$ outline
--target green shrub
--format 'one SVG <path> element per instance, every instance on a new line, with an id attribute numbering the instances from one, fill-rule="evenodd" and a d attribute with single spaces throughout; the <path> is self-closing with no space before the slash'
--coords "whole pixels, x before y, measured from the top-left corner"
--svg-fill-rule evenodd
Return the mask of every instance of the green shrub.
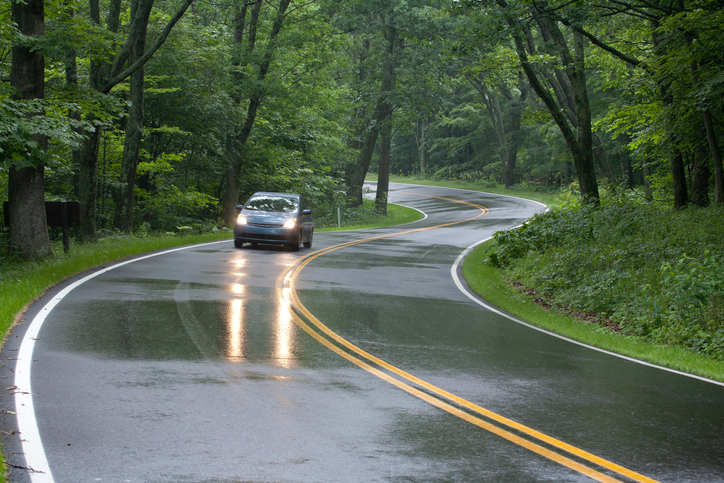
<path id="1" fill-rule="evenodd" d="M 605 197 L 599 209 L 570 204 L 536 216 L 518 229 L 495 234 L 495 249 L 487 262 L 504 269 L 506 275 L 555 303 L 576 311 L 593 312 L 614 322 L 629 334 L 643 337 L 656 342 L 679 345 L 701 353 L 724 359 L 724 209 L 715 208 L 674 211 L 624 195 Z"/>

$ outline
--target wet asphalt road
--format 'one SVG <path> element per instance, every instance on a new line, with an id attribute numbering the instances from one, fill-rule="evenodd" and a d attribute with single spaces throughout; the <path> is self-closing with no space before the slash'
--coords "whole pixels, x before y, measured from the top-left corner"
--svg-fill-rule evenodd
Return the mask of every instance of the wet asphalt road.
<path id="1" fill-rule="evenodd" d="M 140 260 L 101 274 L 69 292 L 48 315 L 37 337 L 32 358 L 32 401 L 43 448 L 51 474 L 28 471 L 20 440 L 32 434 L 23 427 L 18 437 L 15 413 L 27 413 L 25 399 L 14 400 L 17 351 L 31 320 L 63 286 L 59 286 L 34 305 L 3 348 L 4 408 L 0 421 L 5 449 L 11 455 L 11 481 L 104 482 L 208 482 L 467 481 L 517 482 L 538 481 L 724 481 L 724 387 L 620 359 L 536 331 L 481 308 L 456 288 L 450 268 L 464 249 L 500 230 L 516 225 L 543 208 L 535 203 L 480 193 L 409 185 L 393 185 L 389 200 L 425 211 L 426 220 L 396 228 L 316 234 L 313 248 L 296 253 L 271 248 L 235 249 L 231 241 L 187 248 Z M 325 252 L 301 265 L 307 256 L 340 244 L 401 233 Z M 458 224 L 426 230 L 458 220 Z"/>

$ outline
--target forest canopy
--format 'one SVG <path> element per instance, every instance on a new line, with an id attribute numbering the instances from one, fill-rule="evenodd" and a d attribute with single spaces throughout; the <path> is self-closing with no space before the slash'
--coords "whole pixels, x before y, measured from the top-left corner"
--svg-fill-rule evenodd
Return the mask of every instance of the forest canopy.
<path id="1" fill-rule="evenodd" d="M 81 212 L 80 240 L 92 241 L 105 231 L 171 230 L 179 226 L 228 226 L 236 216 L 236 205 L 256 190 L 301 192 L 320 213 L 338 206 L 360 206 L 365 175 L 378 173 L 377 208 L 385 212 L 389 174 L 483 181 L 489 184 L 575 194 L 584 206 L 598 206 L 602 192 L 626 190 L 642 200 L 676 209 L 724 203 L 724 184 L 720 147 L 724 116 L 724 2 L 717 0 L 563 2 L 520 0 L 218 0 L 10 0 L 0 11 L 0 199 L 9 201 L 7 241 L 29 259 L 50 254 L 44 200 L 80 200 Z"/>

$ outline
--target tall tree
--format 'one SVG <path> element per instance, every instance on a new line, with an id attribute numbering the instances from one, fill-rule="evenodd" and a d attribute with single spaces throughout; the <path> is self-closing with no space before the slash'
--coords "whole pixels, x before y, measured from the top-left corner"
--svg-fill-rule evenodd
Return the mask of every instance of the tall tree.
<path id="1" fill-rule="evenodd" d="M 130 77 L 147 63 L 163 44 L 173 28 L 182 17 L 194 0 L 184 0 L 176 12 L 168 21 L 149 48 L 132 63 L 128 62 L 140 37 L 146 33 L 148 17 L 145 12 L 153 7 L 153 0 L 137 0 L 134 15 L 128 28 L 128 35 L 119 51 L 110 54 L 102 50 L 100 56 L 92 58 L 89 72 L 91 89 L 105 95 L 109 94 L 113 88 Z M 81 213 L 80 238 L 88 241 L 96 239 L 96 212 L 98 157 L 102 129 L 99 124 L 95 130 L 86 133 L 86 140 L 81 148 L 78 158 L 80 160 L 78 182 L 78 189 Z M 111 34 L 119 33 L 121 13 L 121 0 L 111 0 L 109 6 L 106 27 Z M 98 0 L 90 0 L 89 12 L 91 21 L 99 27 L 101 26 L 100 5 Z M 87 113 L 86 121 L 94 122 L 97 116 L 93 113 Z"/>
<path id="2" fill-rule="evenodd" d="M 357 162 L 351 166 L 347 181 L 348 189 L 348 203 L 352 206 L 359 206 L 362 202 L 362 185 L 371 165 L 378 137 L 383 136 L 380 151 L 376 205 L 382 212 L 386 210 L 394 116 L 401 110 L 410 110 L 402 122 L 411 123 L 409 130 L 414 133 L 418 142 L 417 150 L 422 168 L 425 164 L 425 125 L 430 117 L 429 109 L 418 109 L 422 92 L 430 93 L 425 84 L 431 80 L 431 72 L 425 72 L 427 79 L 410 75 L 410 83 L 397 81 L 403 71 L 408 75 L 416 68 L 422 71 L 425 67 L 413 64 L 414 52 L 424 51 L 422 30 L 431 39 L 437 32 L 429 28 L 433 22 L 431 12 L 439 12 L 438 7 L 427 1 L 402 2 L 397 0 L 379 0 L 374 2 L 351 2 L 350 11 L 342 14 L 351 19 L 344 27 L 360 40 L 361 49 L 359 75 L 353 84 L 356 88 L 358 104 L 354 124 L 355 143 L 359 148 Z M 414 60 L 421 62 L 423 55 Z"/>
<path id="3" fill-rule="evenodd" d="M 8 184 L 10 240 L 11 246 L 17 247 L 24 258 L 37 258 L 52 254 L 45 211 L 45 193 L 43 153 L 47 147 L 47 138 L 43 135 L 33 135 L 35 146 L 35 153 L 26 152 L 26 159 L 10 167 Z M 45 63 L 43 51 L 39 46 L 45 33 L 45 23 L 44 0 L 12 1 L 12 20 L 17 24 L 19 32 L 28 40 L 13 46 L 10 82 L 15 91 L 15 98 L 25 100 L 42 100 L 45 96 Z M 30 116 L 40 116 L 43 112 L 34 112 Z"/>
<path id="4" fill-rule="evenodd" d="M 526 41 L 527 28 L 512 15 L 506 13 L 506 20 L 512 29 L 515 47 L 523 69 L 533 90 L 544 103 L 563 135 L 573 158 L 583 201 L 588 204 L 599 204 L 599 195 L 593 159 L 593 143 L 591 113 L 586 80 L 584 38 L 579 32 L 573 32 L 573 53 L 570 48 L 567 40 L 561 31 L 557 22 L 544 11 L 536 7 L 531 13 L 538 23 L 540 29 L 548 34 L 565 70 L 565 80 L 570 83 L 576 114 L 576 124 L 571 123 L 561 106 L 549 89 L 544 84 L 539 74 L 529 59 L 530 35 Z M 498 0 L 499 6 L 505 10 L 509 5 L 503 0 Z"/>
<path id="5" fill-rule="evenodd" d="M 380 126 L 381 141 L 380 158 L 378 170 L 378 180 L 375 204 L 377 209 L 383 214 L 387 214 L 387 200 L 389 188 L 389 180 L 391 160 L 391 145 L 393 133 L 393 119 L 394 109 L 393 98 L 397 83 L 397 67 L 399 62 L 400 40 L 399 31 L 389 16 L 385 21 L 386 27 L 384 37 L 387 44 L 382 72 L 381 94 L 379 108 L 377 112 L 381 118 L 377 120 Z"/>
<path id="6" fill-rule="evenodd" d="M 126 121 L 125 140 L 122 158 L 119 185 L 116 191 L 116 198 L 114 218 L 114 227 L 123 232 L 131 232 L 133 228 L 134 189 L 136 182 L 136 175 L 143 131 L 144 114 L 145 68 L 141 65 L 130 77 L 130 100 L 131 104 Z M 133 64 L 145 55 L 147 31 L 153 0 L 134 0 L 131 5 L 131 15 L 134 23 L 138 25 L 138 30 L 129 59 L 129 64 Z"/>
<path id="7" fill-rule="evenodd" d="M 501 79 L 497 79 L 499 83 L 497 89 L 510 105 L 509 123 L 505 122 L 498 95 L 488 85 L 489 81 L 485 78 L 487 73 L 484 69 L 476 73 L 477 67 L 474 71 L 468 68 L 466 77 L 471 84 L 478 92 L 482 98 L 494 127 L 498 141 L 501 164 L 503 168 L 503 176 L 505 188 L 510 189 L 515 183 L 515 172 L 518 149 L 519 151 L 521 123 L 526 101 L 530 88 L 528 83 L 523 74 L 518 75 L 516 88 L 517 94 Z M 497 55 L 494 59 L 495 66 L 499 66 L 504 62 Z"/>
<path id="8" fill-rule="evenodd" d="M 644 99 L 642 104 L 661 105 L 658 116 L 653 116 L 668 141 L 667 150 L 673 184 L 674 208 L 682 207 L 688 203 L 687 168 L 685 158 L 702 160 L 698 165 L 703 167 L 703 154 L 706 150 L 714 166 L 715 200 L 724 198 L 724 176 L 722 172 L 717 129 L 710 117 L 713 106 L 722 106 L 721 97 L 724 87 L 720 74 L 724 63 L 721 57 L 720 27 L 724 17 L 718 0 L 698 0 L 670 2 L 639 0 L 603 1 L 590 7 L 566 6 L 555 8 L 556 16 L 606 52 L 642 70 L 659 94 L 658 99 Z M 691 195 L 698 200 L 706 199 L 707 194 L 697 190 L 708 190 L 708 182 L 693 182 L 691 186 L 698 191 Z M 616 129 L 622 125 L 640 125 L 634 118 L 633 122 L 616 120 Z M 643 110 L 641 106 L 632 106 L 633 116 L 639 116 Z M 660 145 L 661 135 L 644 135 Z M 703 177 L 705 171 L 689 169 L 693 173 Z M 610 28 L 612 22 L 616 22 L 616 28 Z M 648 97 L 645 90 L 638 93 Z M 618 111 L 619 117 L 626 112 Z M 590 28 L 585 28 L 584 23 L 588 23 Z M 705 137 L 699 134 L 706 131 Z"/>

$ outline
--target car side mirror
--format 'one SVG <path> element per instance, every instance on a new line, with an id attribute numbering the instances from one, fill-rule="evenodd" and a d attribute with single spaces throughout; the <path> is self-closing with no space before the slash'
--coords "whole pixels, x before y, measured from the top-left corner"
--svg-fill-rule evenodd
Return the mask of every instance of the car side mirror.
<path id="1" fill-rule="evenodd" d="M 301 214 L 304 215 L 312 215 L 312 213 L 311 209 L 306 209 L 304 210 L 303 210 Z"/>
<path id="2" fill-rule="evenodd" d="M 236 209 L 239 211 L 241 211 L 243 209 L 243 205 L 236 205 Z"/>

